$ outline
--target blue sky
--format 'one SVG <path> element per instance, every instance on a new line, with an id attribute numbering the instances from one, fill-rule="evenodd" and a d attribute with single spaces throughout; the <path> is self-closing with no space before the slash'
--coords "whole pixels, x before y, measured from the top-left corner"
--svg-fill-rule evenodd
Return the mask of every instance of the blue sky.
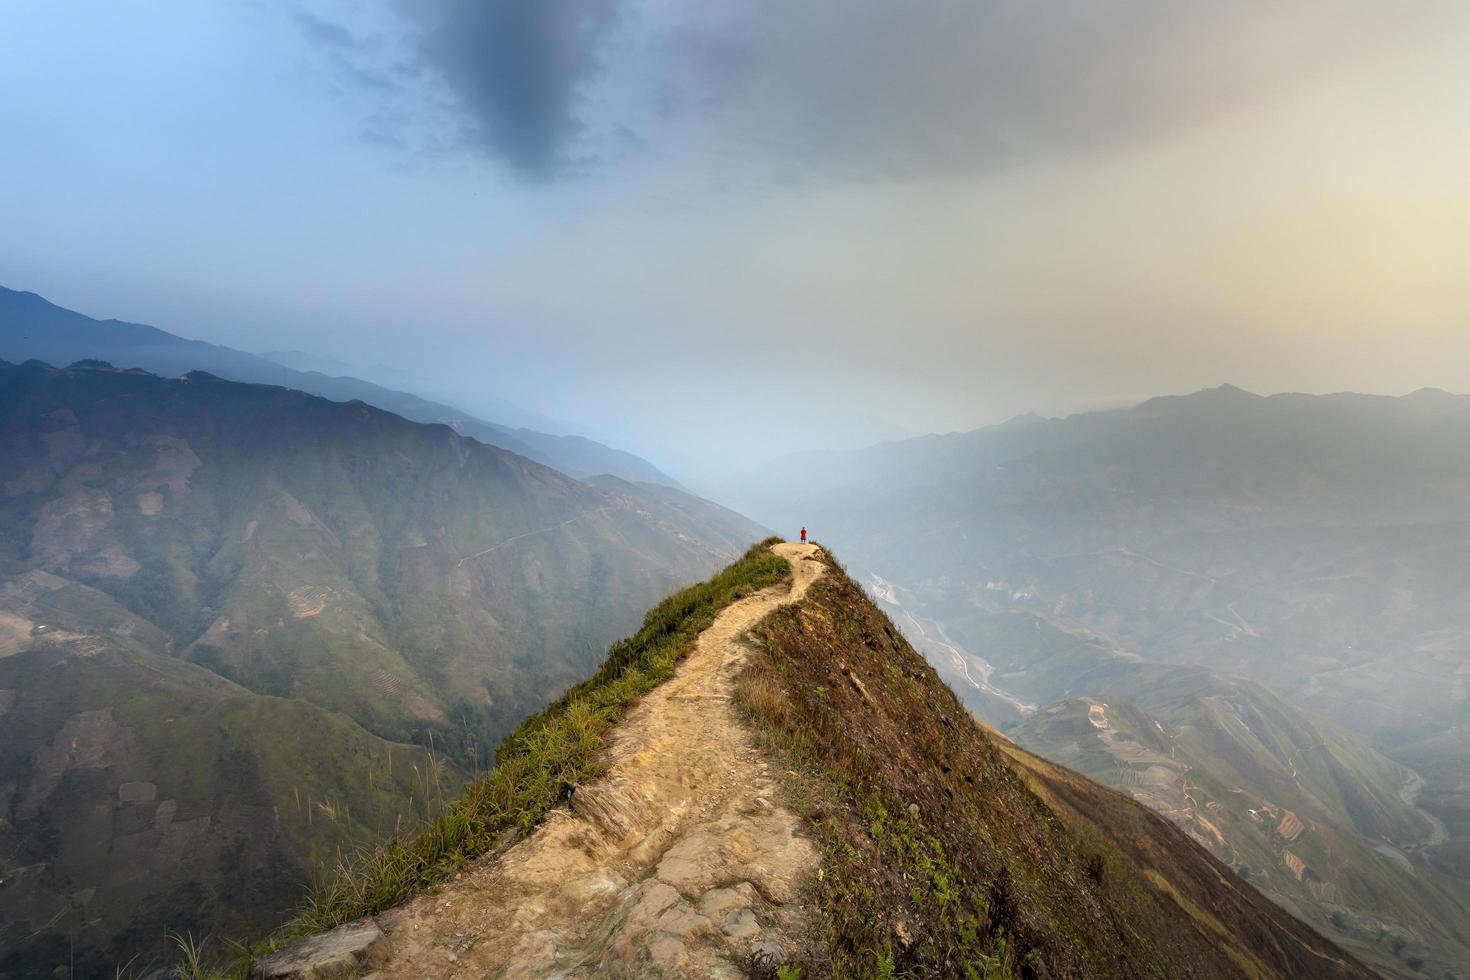
<path id="1" fill-rule="evenodd" d="M 0 281 L 99 317 L 116 316 L 251 350 L 298 349 L 408 369 L 427 387 L 468 404 L 488 392 L 666 460 L 716 470 L 742 458 L 904 432 L 973 427 L 1026 410 L 1059 411 L 1230 381 L 1260 390 L 1470 390 L 1470 10 L 1463 3 L 1030 2 L 538 0 L 226 0 L 140 4 L 12 0 L 0 40 Z"/>

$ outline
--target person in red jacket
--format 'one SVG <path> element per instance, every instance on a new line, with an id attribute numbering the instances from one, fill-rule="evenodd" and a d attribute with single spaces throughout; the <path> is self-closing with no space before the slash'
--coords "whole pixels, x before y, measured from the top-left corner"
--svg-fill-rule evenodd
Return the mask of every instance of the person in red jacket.
<path id="1" fill-rule="evenodd" d="M 800 532 L 800 537 L 801 543 L 806 543 L 807 539 L 807 529 L 803 526 Z"/>

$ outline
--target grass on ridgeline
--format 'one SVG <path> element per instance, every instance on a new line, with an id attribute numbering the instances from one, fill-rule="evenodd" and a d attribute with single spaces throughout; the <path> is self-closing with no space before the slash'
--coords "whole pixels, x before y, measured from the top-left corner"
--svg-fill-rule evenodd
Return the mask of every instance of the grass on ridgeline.
<path id="1" fill-rule="evenodd" d="M 707 581 L 675 593 L 650 610 L 638 632 L 614 645 L 598 671 L 523 724 L 498 747 L 493 768 L 418 832 L 397 835 L 374 848 L 343 857 L 310 891 L 299 914 L 264 943 L 239 954 L 232 972 L 241 972 L 251 957 L 258 957 L 294 939 L 389 909 L 434 884 L 512 836 L 530 831 L 559 803 L 601 771 L 601 750 L 608 731 L 641 696 L 672 676 L 679 661 L 691 652 L 697 637 L 726 605 L 789 576 L 790 564 L 770 550 L 772 539 L 753 546 L 744 556 Z M 198 952 L 183 963 L 188 977 L 230 976 L 200 967 Z"/>

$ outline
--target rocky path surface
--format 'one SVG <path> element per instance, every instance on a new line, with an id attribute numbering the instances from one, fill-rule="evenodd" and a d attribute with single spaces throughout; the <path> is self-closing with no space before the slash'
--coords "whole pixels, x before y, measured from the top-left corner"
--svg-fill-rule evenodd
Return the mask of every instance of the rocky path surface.
<path id="1" fill-rule="evenodd" d="M 630 710 L 609 741 L 607 774 L 576 792 L 569 807 L 555 810 L 533 834 L 500 856 L 480 863 L 444 885 L 376 918 L 381 935 L 356 973 L 380 980 L 461 977 L 742 977 L 752 960 L 778 964 L 807 923 L 798 899 L 801 885 L 816 867 L 817 851 L 798 831 L 797 817 L 775 802 L 776 776 L 759 755 L 732 702 L 733 681 L 747 653 L 742 637 L 749 628 L 782 604 L 797 601 L 823 570 L 814 545 L 776 544 L 775 549 L 793 565 L 792 580 L 736 602 L 720 613 L 672 678 Z"/>

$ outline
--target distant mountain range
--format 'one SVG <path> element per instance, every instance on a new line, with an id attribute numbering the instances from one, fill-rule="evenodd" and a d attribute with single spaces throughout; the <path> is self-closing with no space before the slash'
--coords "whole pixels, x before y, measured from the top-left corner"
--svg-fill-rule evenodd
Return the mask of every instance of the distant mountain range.
<path id="1" fill-rule="evenodd" d="M 445 426 L 416 423 L 363 403 L 332 401 L 289 388 L 235 383 L 195 370 L 175 379 L 91 362 L 68 368 L 0 363 L 0 976 L 27 976 L 77 954 L 78 976 L 111 974 L 114 953 L 158 949 L 168 930 L 236 935 L 270 922 L 297 899 L 311 867 L 418 816 L 484 764 L 502 735 L 596 665 L 610 642 L 635 628 L 644 610 L 675 586 L 700 579 L 765 535 L 755 523 L 673 487 L 604 477 L 588 483 Z"/>
<path id="2" fill-rule="evenodd" d="M 1152 802 L 1228 859 L 1238 851 L 1254 882 L 1387 974 L 1470 976 L 1470 888 L 1470 558 L 1470 398 L 1431 389 L 1397 398 L 1349 394 L 1259 396 L 1228 385 L 1187 396 L 1154 399 L 1133 408 L 1049 420 L 1031 416 L 972 432 L 918 438 L 847 453 L 807 453 L 798 466 L 765 468 L 749 476 L 731 502 L 767 523 L 806 526 L 851 561 L 886 607 L 976 710 L 1023 742 Z M 1273 807 L 1303 820 L 1300 834 L 1265 816 Z"/>
<path id="3" fill-rule="evenodd" d="M 370 364 L 350 363 L 339 357 L 296 350 L 259 352 L 260 357 L 300 373 L 317 373 L 332 377 L 354 377 L 397 391 L 414 391 L 430 400 L 449 404 L 457 400 L 436 390 L 433 381 L 421 377 L 409 370 L 384 364 L 380 360 Z M 565 435 L 575 433 L 577 428 L 575 424 L 546 416 L 494 395 L 492 391 L 480 390 L 474 393 L 474 409 L 466 411 L 478 418 L 492 418 L 497 427 L 510 430 L 527 429 L 551 435 Z"/>
<path id="4" fill-rule="evenodd" d="M 57 306 L 35 294 L 0 287 L 0 358 L 16 363 L 37 360 L 60 367 L 85 359 L 101 359 L 122 368 L 137 367 L 162 376 L 175 377 L 189 371 L 206 371 L 228 380 L 288 387 L 338 401 L 359 400 L 414 421 L 447 424 L 462 434 L 540 462 L 578 478 L 607 474 L 634 482 L 680 485 L 652 464 L 635 455 L 580 436 L 559 435 L 482 420 L 455 408 L 350 376 L 336 376 L 317 370 L 334 364 L 297 352 L 278 352 L 266 357 L 173 335 L 155 327 L 116 320 L 97 320 Z"/>

